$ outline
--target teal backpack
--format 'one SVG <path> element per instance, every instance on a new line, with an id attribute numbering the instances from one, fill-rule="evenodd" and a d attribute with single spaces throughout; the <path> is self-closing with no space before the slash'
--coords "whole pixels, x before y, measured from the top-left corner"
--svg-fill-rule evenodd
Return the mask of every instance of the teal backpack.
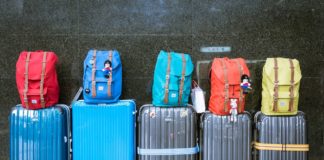
<path id="1" fill-rule="evenodd" d="M 158 56 L 156 64 L 154 73 L 154 77 L 152 90 L 153 106 L 186 106 L 188 103 L 188 99 L 190 94 L 191 88 L 191 78 L 193 70 L 193 65 L 190 56 L 187 54 L 172 52 L 166 52 L 161 50 Z"/>

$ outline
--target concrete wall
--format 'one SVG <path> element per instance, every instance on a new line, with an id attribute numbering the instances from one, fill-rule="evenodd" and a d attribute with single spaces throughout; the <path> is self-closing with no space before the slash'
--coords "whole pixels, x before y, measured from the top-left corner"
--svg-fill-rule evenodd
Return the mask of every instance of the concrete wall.
<path id="1" fill-rule="evenodd" d="M 323 134 L 324 126 L 324 104 L 323 100 L 324 74 L 323 35 L 324 3 L 320 0 L 180 0 L 106 0 L 24 0 L 0 0 L 0 85 L 0 147 L 0 159 L 8 159 L 9 149 L 9 140 L 8 117 L 11 108 L 19 102 L 18 95 L 15 84 L 15 63 L 21 50 L 51 50 L 56 52 L 59 57 L 58 72 L 61 89 L 60 102 L 69 104 L 74 94 L 82 83 L 83 61 L 87 52 L 91 48 L 106 49 L 116 48 L 120 51 L 123 63 L 123 98 L 136 98 L 138 107 L 151 101 L 150 84 L 153 74 L 156 57 L 160 49 L 170 49 L 181 52 L 185 51 L 190 53 L 194 62 L 202 60 L 210 60 L 215 57 L 242 57 L 252 60 L 263 60 L 267 57 L 280 56 L 300 59 L 303 77 L 300 92 L 300 108 L 308 115 L 309 141 L 311 148 L 309 154 L 310 160 L 323 160 L 324 154 Z M 250 64 L 255 90 L 248 100 L 246 108 L 250 111 L 260 109 L 261 73 L 262 63 Z M 230 46 L 233 50 L 228 53 L 200 53 L 200 48 L 206 46 Z M 204 87 L 209 88 L 205 77 L 201 77 Z"/>

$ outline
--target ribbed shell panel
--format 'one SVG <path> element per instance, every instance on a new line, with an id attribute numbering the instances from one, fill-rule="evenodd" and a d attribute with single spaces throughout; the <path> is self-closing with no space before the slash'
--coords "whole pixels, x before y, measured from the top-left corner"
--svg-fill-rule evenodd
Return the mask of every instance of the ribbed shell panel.
<path id="1" fill-rule="evenodd" d="M 139 115 L 139 148 L 148 149 L 164 149 L 185 148 L 189 148 L 197 146 L 197 139 L 196 126 L 197 122 L 196 114 L 191 107 L 154 107 L 151 105 L 145 105 L 141 107 Z M 195 160 L 199 157 L 196 155 L 160 155 L 156 156 L 148 155 L 139 155 L 139 160 Z"/>
<path id="2" fill-rule="evenodd" d="M 68 159 L 68 142 L 67 123 L 69 111 L 68 107 L 64 105 L 58 105 L 49 108 L 36 110 L 28 110 L 23 108 L 19 105 L 18 105 L 12 109 L 10 116 L 10 159 L 13 160 L 64 160 Z"/>
<path id="3" fill-rule="evenodd" d="M 306 121 L 304 113 L 299 111 L 297 115 L 293 116 L 267 116 L 258 111 L 255 118 L 256 125 L 257 141 L 263 143 L 286 144 L 307 144 L 307 134 Z M 269 160 L 307 160 L 307 152 L 278 151 L 257 151 L 257 159 L 262 160 L 266 159 Z"/>
<path id="4" fill-rule="evenodd" d="M 107 104 L 87 104 L 82 101 L 75 102 L 72 107 L 73 123 L 72 127 L 73 131 L 73 160 L 102 160 L 106 159 L 113 160 L 135 160 L 135 120 L 135 103 L 130 100 L 124 100 L 117 103 Z"/>
<path id="5" fill-rule="evenodd" d="M 250 115 L 246 113 L 238 115 L 236 122 L 230 122 L 230 116 L 223 116 L 215 115 L 208 112 L 202 115 L 201 136 L 201 159 L 204 160 L 251 160 L 251 142 L 252 132 L 251 119 Z"/>

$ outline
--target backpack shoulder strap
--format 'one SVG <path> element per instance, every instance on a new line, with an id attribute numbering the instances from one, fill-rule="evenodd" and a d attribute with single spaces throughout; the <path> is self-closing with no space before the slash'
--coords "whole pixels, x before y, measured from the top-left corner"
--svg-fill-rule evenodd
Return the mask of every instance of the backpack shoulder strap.
<path id="1" fill-rule="evenodd" d="M 43 56 L 42 67 L 41 75 L 40 88 L 40 95 L 41 107 L 44 108 L 45 108 L 44 93 L 44 82 L 45 74 L 46 64 L 47 52 L 44 52 Z"/>
<path id="2" fill-rule="evenodd" d="M 166 79 L 165 88 L 164 103 L 167 104 L 168 102 L 169 86 L 170 72 L 171 58 L 171 54 L 172 53 L 168 52 L 168 62 L 167 66 Z"/>
<path id="3" fill-rule="evenodd" d="M 96 50 L 94 50 L 93 53 L 93 59 L 92 74 L 92 80 L 91 78 L 92 82 L 92 97 L 96 97 L 96 83 L 95 79 L 96 65 Z"/>
<path id="4" fill-rule="evenodd" d="M 223 70 L 224 75 L 225 89 L 224 87 L 225 94 L 224 109 L 225 112 L 229 111 L 228 110 L 227 103 L 228 105 L 229 97 L 229 87 L 228 74 L 227 72 L 228 70 L 224 61 L 224 59 L 221 59 L 221 63 Z"/>
<path id="5" fill-rule="evenodd" d="M 294 82 L 295 84 L 294 77 L 294 69 L 295 69 L 292 59 L 289 59 L 291 72 L 291 79 L 290 83 L 291 81 L 290 92 L 290 96 L 289 107 L 289 111 L 292 111 L 293 107 L 294 99 Z"/>
<path id="6" fill-rule="evenodd" d="M 185 78 L 186 64 L 185 56 L 182 52 L 181 56 L 182 54 L 182 71 L 180 83 L 179 90 L 179 95 L 178 104 L 180 105 L 182 100 L 183 90 L 184 82 Z"/>
<path id="7" fill-rule="evenodd" d="M 111 86 L 112 80 L 113 72 L 111 69 L 110 75 L 107 82 L 107 91 L 108 97 L 111 97 Z M 112 68 L 113 61 L 111 60 L 113 60 L 112 57 L 113 54 L 111 50 L 110 49 L 108 56 L 109 61 L 111 62 L 111 66 L 110 67 Z"/>
<path id="8" fill-rule="evenodd" d="M 29 66 L 30 58 L 31 53 L 29 52 L 28 51 L 27 56 L 25 62 L 25 74 L 24 89 L 23 94 L 24 98 L 24 102 L 27 109 L 29 108 L 27 95 L 28 89 L 28 70 Z"/>
<path id="9" fill-rule="evenodd" d="M 279 70 L 278 65 L 277 58 L 274 58 L 274 69 L 275 73 L 274 77 L 275 75 L 274 79 L 275 77 L 274 86 L 274 92 L 273 99 L 274 97 L 273 111 L 276 112 L 278 111 L 278 86 L 279 88 L 278 84 L 279 86 L 278 73 L 278 68 Z"/>
<path id="10" fill-rule="evenodd" d="M 243 100 L 243 92 L 241 86 L 240 88 L 240 94 L 238 106 L 238 111 L 241 112 L 243 112 L 241 110 L 242 108 L 241 107 Z M 238 66 L 240 74 L 240 78 L 241 78 L 243 74 L 243 70 L 242 66 L 239 61 L 239 59 L 237 59 L 236 62 Z"/>

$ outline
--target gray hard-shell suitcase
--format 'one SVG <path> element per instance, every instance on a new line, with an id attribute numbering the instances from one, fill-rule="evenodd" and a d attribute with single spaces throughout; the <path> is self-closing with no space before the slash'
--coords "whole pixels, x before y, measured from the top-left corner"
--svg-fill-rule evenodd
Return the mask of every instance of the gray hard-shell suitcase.
<path id="1" fill-rule="evenodd" d="M 210 112 L 205 112 L 201 117 L 201 126 L 200 124 L 201 132 L 200 137 L 201 143 L 201 150 L 200 154 L 201 160 L 251 160 L 251 151 L 252 129 L 252 122 L 250 114 L 247 112 L 237 115 L 237 122 L 230 122 L 230 116 L 225 116 L 215 115 Z"/>
<path id="2" fill-rule="evenodd" d="M 195 160 L 199 157 L 197 155 L 199 151 L 198 149 L 197 142 L 198 137 L 196 132 L 197 118 L 196 114 L 193 110 L 191 106 L 187 107 L 154 107 L 151 105 L 143 105 L 140 110 L 138 119 L 139 129 L 139 141 L 138 154 L 140 160 Z"/>
<path id="3" fill-rule="evenodd" d="M 307 146 L 305 150 L 308 150 L 307 138 L 307 134 L 305 114 L 300 111 L 296 115 L 292 116 L 267 116 L 259 112 L 255 115 L 255 125 L 256 125 L 254 133 L 255 139 L 255 143 L 268 144 L 272 144 L 281 145 L 279 151 L 271 150 L 260 149 L 256 149 L 258 145 L 255 145 L 254 150 L 255 154 L 253 159 L 258 160 L 302 160 L 307 160 L 307 151 L 287 151 L 287 147 L 292 144 L 299 144 Z"/>

